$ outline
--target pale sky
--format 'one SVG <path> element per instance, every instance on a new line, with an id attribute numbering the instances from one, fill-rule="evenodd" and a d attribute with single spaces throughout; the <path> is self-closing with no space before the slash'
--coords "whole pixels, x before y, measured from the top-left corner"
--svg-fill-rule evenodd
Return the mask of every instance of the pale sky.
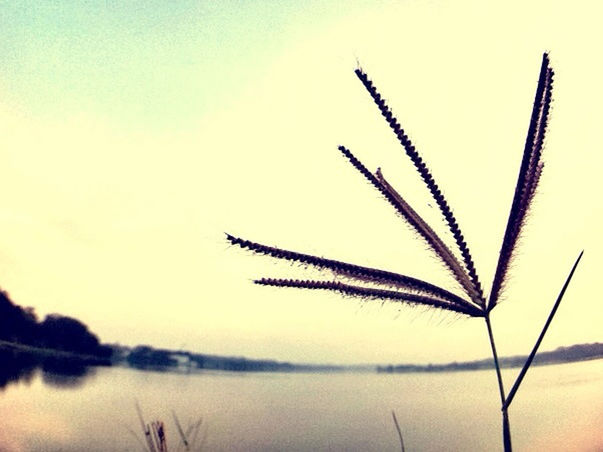
<path id="1" fill-rule="evenodd" d="M 339 144 L 349 147 L 372 171 L 379 165 L 390 182 L 442 233 L 446 230 L 417 173 L 353 72 L 359 62 L 383 95 L 431 169 L 453 209 L 471 249 L 482 282 L 489 291 L 515 185 L 543 50 L 549 52 L 555 73 L 554 100 L 544 154 L 545 170 L 504 300 L 491 314 L 500 355 L 528 354 L 579 251 L 586 253 L 541 348 L 602 340 L 601 272 L 603 205 L 601 201 L 603 72 L 599 2 L 361 1 L 215 1 L 24 1 L 0 2 L 0 285 L 18 304 L 35 307 L 39 315 L 56 312 L 82 319 L 104 341 L 187 349 L 199 352 L 304 362 L 358 363 L 441 362 L 489 357 L 485 322 L 418 308 L 344 298 L 336 294 L 255 286 L 251 280 L 261 276 L 306 278 L 313 271 L 251 254 L 226 243 L 224 231 L 265 244 L 403 273 L 457 290 L 453 280 L 418 238 L 336 150 Z"/>

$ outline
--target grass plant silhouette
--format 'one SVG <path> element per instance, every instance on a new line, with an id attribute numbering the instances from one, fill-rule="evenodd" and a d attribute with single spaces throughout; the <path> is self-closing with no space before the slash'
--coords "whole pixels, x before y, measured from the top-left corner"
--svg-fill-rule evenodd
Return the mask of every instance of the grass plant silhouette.
<path id="1" fill-rule="evenodd" d="M 554 72 L 550 65 L 548 54 L 544 53 L 516 187 L 489 296 L 484 294 L 471 254 L 455 217 L 434 177 L 367 74 L 360 68 L 355 69 L 355 74 L 364 86 L 417 170 L 436 203 L 454 239 L 455 249 L 448 246 L 417 212 L 405 200 L 384 177 L 380 169 L 372 173 L 344 146 L 337 147 L 354 167 L 385 199 L 414 230 L 449 271 L 462 289 L 464 296 L 459 296 L 445 289 L 410 276 L 263 245 L 227 234 L 227 238 L 230 243 L 260 254 L 312 266 L 344 278 L 346 283 L 333 280 L 304 280 L 261 278 L 253 282 L 263 285 L 334 291 L 349 296 L 406 303 L 450 311 L 471 317 L 484 318 L 497 376 L 503 422 L 503 444 L 505 452 L 512 450 L 508 409 L 527 371 L 582 256 L 582 251 L 574 264 L 534 347 L 508 395 L 505 392 L 490 319 L 491 312 L 498 304 L 508 278 L 509 269 L 543 169 L 542 154 L 547 127 L 552 96 Z"/>
<path id="2" fill-rule="evenodd" d="M 148 423 L 144 420 L 143 413 L 137 400 L 135 405 L 142 432 L 144 436 L 143 441 L 134 430 L 127 428 L 131 435 L 137 440 L 143 451 L 148 452 L 167 452 L 172 449 L 177 452 L 182 451 L 202 451 L 205 442 L 207 430 L 200 437 L 199 435 L 203 421 L 201 417 L 194 422 L 190 422 L 185 431 L 175 412 L 172 409 L 172 417 L 177 430 L 180 441 L 173 448 L 168 448 L 167 435 L 167 430 L 163 421 L 159 420 Z"/>

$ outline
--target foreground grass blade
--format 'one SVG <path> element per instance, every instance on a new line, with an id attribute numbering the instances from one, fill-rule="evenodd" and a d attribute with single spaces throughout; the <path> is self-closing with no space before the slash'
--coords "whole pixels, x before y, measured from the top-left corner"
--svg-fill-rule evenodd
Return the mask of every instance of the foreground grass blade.
<path id="1" fill-rule="evenodd" d="M 538 82 L 523 155 L 514 196 L 501 248 L 488 304 L 488 310 L 492 310 L 497 303 L 507 278 L 509 269 L 525 219 L 535 192 L 536 187 L 543 167 L 540 161 L 543 143 L 547 125 L 553 86 L 553 71 L 550 67 L 548 53 L 543 53 L 540 75 Z"/>
<path id="2" fill-rule="evenodd" d="M 256 253 L 303 264 L 308 264 L 320 269 L 326 269 L 338 274 L 362 281 L 370 281 L 399 288 L 407 289 L 428 295 L 432 295 L 455 304 L 466 305 L 470 308 L 475 308 L 469 302 L 442 288 L 415 278 L 387 271 L 361 266 L 339 261 L 268 246 L 246 240 L 227 234 L 227 239 L 231 244 L 239 246 L 244 249 L 248 249 Z"/>
<path id="3" fill-rule="evenodd" d="M 480 304 L 485 305 L 485 301 L 481 287 L 470 252 L 456 219 L 442 192 L 436 183 L 432 174 L 406 133 L 381 95 L 377 90 L 373 83 L 361 69 L 357 68 L 355 73 L 377 106 L 380 112 L 387 122 L 390 128 L 394 133 L 426 185 L 432 196 L 439 208 L 449 228 L 462 255 L 467 270 L 475 290 L 479 294 Z"/>
<path id="4" fill-rule="evenodd" d="M 307 280 L 277 279 L 271 278 L 264 278 L 254 281 L 257 284 L 278 287 L 291 287 L 305 289 L 334 291 L 345 295 L 367 299 L 390 300 L 405 303 L 409 305 L 419 305 L 446 310 L 474 317 L 479 317 L 483 314 L 478 308 L 474 307 L 454 304 L 435 298 L 411 293 L 357 286 L 342 283 L 335 281 Z"/>
<path id="5" fill-rule="evenodd" d="M 175 412 L 172 410 L 172 414 L 174 422 L 176 426 L 182 442 L 186 451 L 190 450 L 189 449 L 189 443 L 180 423 L 177 417 Z"/>
<path id="6" fill-rule="evenodd" d="M 412 218 L 412 223 L 409 222 L 429 244 L 443 262 L 448 266 L 456 280 L 459 282 L 470 298 L 474 303 L 485 308 L 481 303 L 481 295 L 476 291 L 470 278 L 463 267 L 449 248 L 426 222 L 400 195 L 387 181 L 379 168 L 375 175 L 382 186 L 391 197 L 391 202 L 395 203 L 397 212 L 405 212 L 404 218 Z"/>
<path id="7" fill-rule="evenodd" d="M 401 448 L 401 452 L 405 452 L 405 449 L 401 429 L 397 420 L 394 410 L 392 410 L 392 414 L 393 420 L 397 430 L 399 437 Z"/>
<path id="8" fill-rule="evenodd" d="M 534 358 L 548 328 L 555 314 L 580 260 L 584 252 L 583 250 L 578 257 L 561 290 L 553 307 L 551 312 L 535 345 L 508 395 L 502 409 L 505 410 L 509 407 L 524 377 Z"/>
<path id="9" fill-rule="evenodd" d="M 145 438 L 149 452 L 156 452 L 152 438 L 151 433 L 149 426 L 145 423 L 140 406 L 137 400 L 135 402 L 137 412 L 141 426 L 143 432 L 145 436 Z"/>
<path id="10" fill-rule="evenodd" d="M 351 151 L 344 146 L 339 146 L 338 149 L 361 174 L 375 187 L 396 210 L 408 224 L 412 226 L 415 230 L 425 241 L 431 249 L 438 257 L 450 270 L 455 278 L 461 285 L 472 300 L 477 300 L 477 304 L 481 305 L 481 295 L 476 290 L 469 276 L 453 254 L 427 223 L 418 214 L 393 188 L 385 179 L 382 174 L 379 168 L 375 175 L 369 171 L 359 159 L 354 156 Z"/>

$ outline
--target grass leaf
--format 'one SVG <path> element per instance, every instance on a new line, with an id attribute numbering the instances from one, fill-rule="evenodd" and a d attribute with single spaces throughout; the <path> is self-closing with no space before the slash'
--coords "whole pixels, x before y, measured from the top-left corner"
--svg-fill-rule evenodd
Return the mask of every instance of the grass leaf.
<path id="1" fill-rule="evenodd" d="M 503 406 L 503 410 L 506 410 L 511 403 L 537 352 L 540 345 L 557 310 L 576 269 L 583 255 L 584 251 L 582 251 L 575 262 L 562 288 L 539 336 L 533 348 L 509 393 Z"/>

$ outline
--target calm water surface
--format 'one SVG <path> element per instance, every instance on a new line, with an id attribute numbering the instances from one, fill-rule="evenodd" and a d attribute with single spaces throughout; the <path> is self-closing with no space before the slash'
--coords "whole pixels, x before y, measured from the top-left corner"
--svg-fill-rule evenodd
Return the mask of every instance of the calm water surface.
<path id="1" fill-rule="evenodd" d="M 400 374 L 346 373 L 223 373 L 211 372 L 188 375 L 117 368 L 93 368 L 85 375 L 66 377 L 36 371 L 24 380 L 7 384 L 0 392 L 0 451 L 140 451 L 141 447 L 129 430 L 140 431 L 135 405 L 137 399 L 147 420 L 164 419 L 171 444 L 176 444 L 177 436 L 171 413 L 175 411 L 183 424 L 202 418 L 206 431 L 205 451 L 397 451 L 400 447 L 390 412 L 394 408 L 402 428 L 407 451 L 480 451 L 501 450 L 499 402 L 494 371 Z M 603 451 L 603 360 L 532 368 L 518 393 L 510 412 L 514 446 L 517 451 L 584 450 Z M 505 377 L 508 387 L 519 369 L 508 369 Z"/>

